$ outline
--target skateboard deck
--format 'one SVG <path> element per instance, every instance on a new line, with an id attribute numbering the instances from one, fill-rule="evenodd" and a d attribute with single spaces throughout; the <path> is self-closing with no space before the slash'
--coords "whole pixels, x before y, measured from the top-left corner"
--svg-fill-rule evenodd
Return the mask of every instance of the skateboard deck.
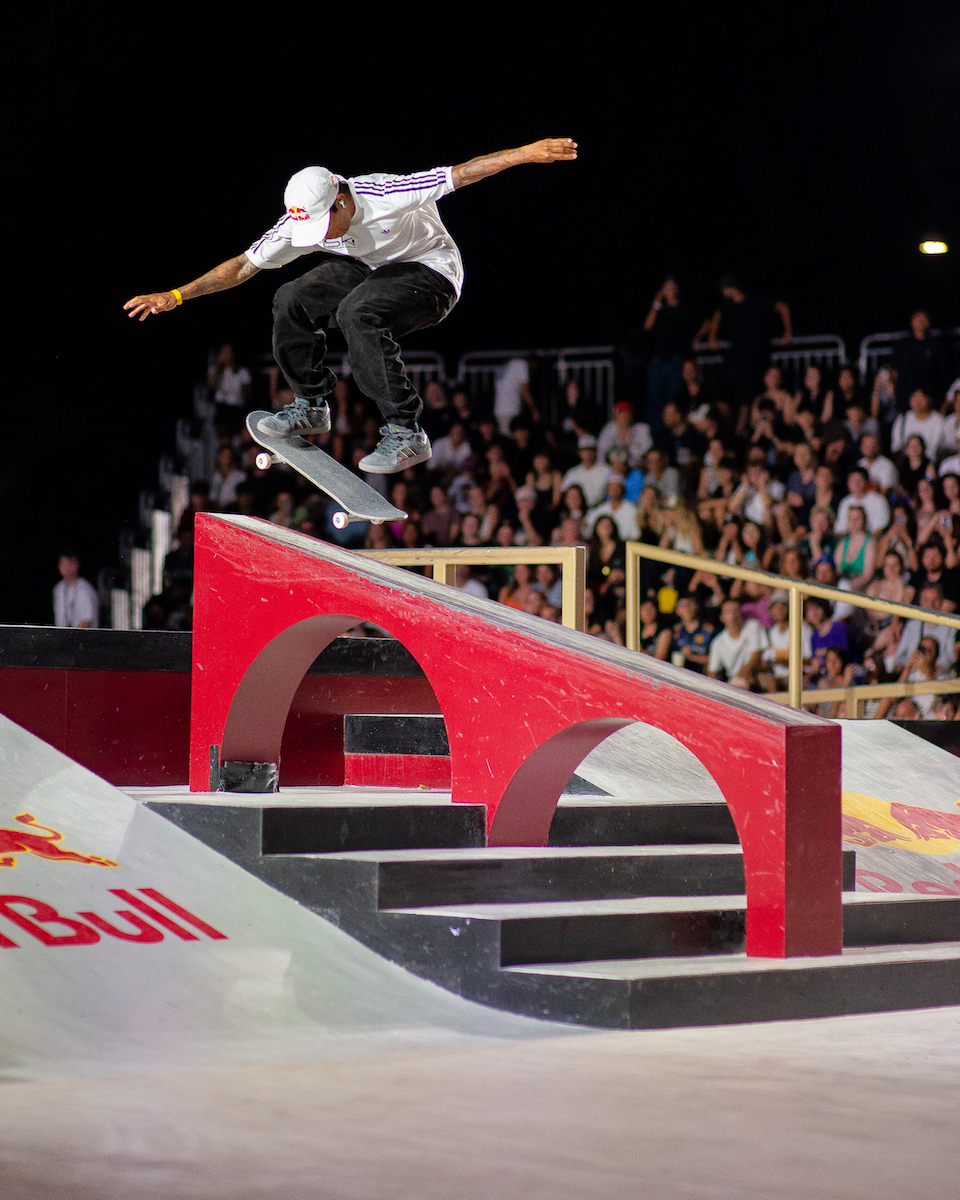
<path id="1" fill-rule="evenodd" d="M 257 465 L 263 470 L 270 462 L 283 461 L 303 475 L 333 499 L 343 509 L 333 514 L 333 525 L 340 530 L 352 522 L 368 520 L 375 524 L 406 518 L 407 514 L 394 506 L 372 487 L 317 446 L 299 436 L 281 437 L 261 432 L 257 427 L 258 420 L 271 414 L 265 411 L 253 411 L 247 417 L 246 422 L 249 433 L 255 441 L 269 452 L 257 456 Z"/>

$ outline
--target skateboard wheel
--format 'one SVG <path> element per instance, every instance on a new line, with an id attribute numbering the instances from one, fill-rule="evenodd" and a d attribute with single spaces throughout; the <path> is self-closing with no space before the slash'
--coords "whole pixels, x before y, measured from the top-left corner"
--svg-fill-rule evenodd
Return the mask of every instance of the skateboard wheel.
<path id="1" fill-rule="evenodd" d="M 256 467 L 260 470 L 265 470 L 269 468 L 273 461 L 273 456 L 268 452 L 262 451 L 257 454 L 255 459 Z"/>
<path id="2" fill-rule="evenodd" d="M 384 519 L 371 519 L 371 524 L 379 526 L 384 523 Z"/>
<path id="3" fill-rule="evenodd" d="M 349 523 L 349 515 L 345 512 L 339 511 L 333 514 L 332 522 L 335 528 L 339 530 L 346 528 Z"/>

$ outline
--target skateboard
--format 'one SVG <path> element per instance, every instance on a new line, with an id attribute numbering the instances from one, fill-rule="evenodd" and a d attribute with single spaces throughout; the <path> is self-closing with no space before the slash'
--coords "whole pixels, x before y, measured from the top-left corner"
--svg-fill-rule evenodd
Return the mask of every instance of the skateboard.
<path id="1" fill-rule="evenodd" d="M 394 506 L 372 487 L 317 446 L 299 436 L 281 437 L 261 432 L 257 427 L 258 420 L 271 414 L 265 411 L 254 411 L 247 416 L 246 424 L 251 437 L 265 449 L 256 458 L 257 467 L 262 470 L 279 461 L 283 461 L 303 475 L 333 499 L 344 510 L 335 512 L 332 519 L 335 528 L 343 529 L 350 523 L 367 521 L 377 525 L 389 520 L 405 519 L 407 514 Z"/>

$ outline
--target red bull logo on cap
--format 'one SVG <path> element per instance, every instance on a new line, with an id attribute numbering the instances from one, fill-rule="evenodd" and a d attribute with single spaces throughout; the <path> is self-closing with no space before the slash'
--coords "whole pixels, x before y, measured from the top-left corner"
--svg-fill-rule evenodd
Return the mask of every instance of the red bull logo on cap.
<path id="1" fill-rule="evenodd" d="M 14 820 L 34 831 L 42 829 L 42 833 L 12 828 L 0 828 L 0 868 L 16 868 L 19 856 L 28 855 L 54 862 L 71 862 L 112 868 L 120 866 L 116 862 L 99 856 L 84 854 L 61 847 L 58 843 L 62 841 L 63 834 L 55 829 L 41 825 L 30 812 L 15 815 Z"/>
<path id="2" fill-rule="evenodd" d="M 288 214 L 295 220 L 300 221 L 309 220 L 309 214 L 306 209 L 295 206 L 292 206 L 287 209 Z"/>

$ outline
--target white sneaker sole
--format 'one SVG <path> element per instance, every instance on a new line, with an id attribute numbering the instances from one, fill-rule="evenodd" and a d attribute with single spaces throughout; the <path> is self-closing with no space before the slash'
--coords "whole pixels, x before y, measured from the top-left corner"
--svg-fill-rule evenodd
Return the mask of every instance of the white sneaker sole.
<path id="1" fill-rule="evenodd" d="M 429 446 L 419 454 L 410 456 L 396 462 L 384 464 L 370 461 L 373 456 L 369 456 L 359 461 L 358 468 L 364 472 L 376 474 L 387 474 L 396 473 L 429 460 L 432 456 L 432 450 Z"/>

